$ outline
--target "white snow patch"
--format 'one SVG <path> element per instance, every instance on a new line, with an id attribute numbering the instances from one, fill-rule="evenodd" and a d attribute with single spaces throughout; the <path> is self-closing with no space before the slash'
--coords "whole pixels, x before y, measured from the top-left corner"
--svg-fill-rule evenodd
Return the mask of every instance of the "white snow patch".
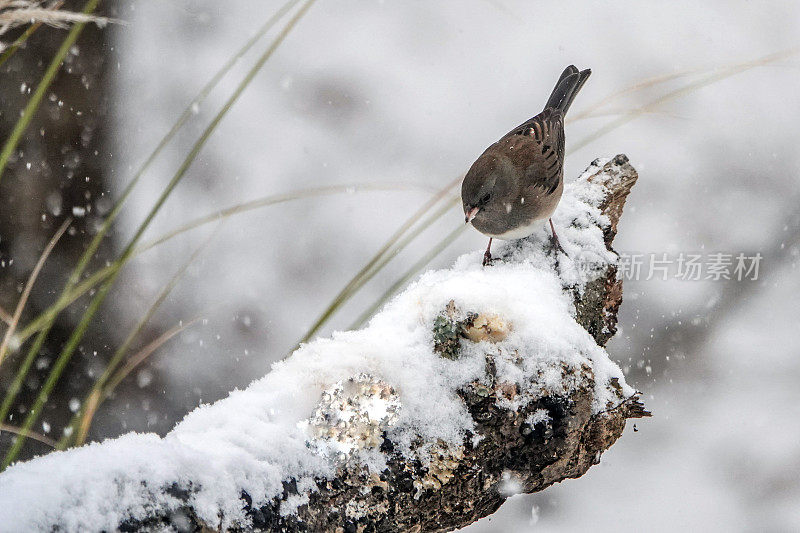
<path id="1" fill-rule="evenodd" d="M 551 417 L 546 409 L 538 409 L 527 417 L 525 422 L 530 426 L 533 426 L 540 423 L 548 423 L 551 421 Z"/>

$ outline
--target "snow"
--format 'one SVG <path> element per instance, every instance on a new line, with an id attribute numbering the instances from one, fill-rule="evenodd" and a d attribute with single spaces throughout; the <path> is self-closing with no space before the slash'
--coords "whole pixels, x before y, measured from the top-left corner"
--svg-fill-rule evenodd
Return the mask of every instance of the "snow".
<path id="1" fill-rule="evenodd" d="M 550 422 L 551 418 L 548 411 L 545 409 L 538 409 L 531 414 L 526 420 L 526 423 L 531 426 L 542 423 L 546 423 Z"/>
<path id="2" fill-rule="evenodd" d="M 448 447 L 456 456 L 469 431 L 476 432 L 472 419 L 456 391 L 467 383 L 484 378 L 486 351 L 495 352 L 498 379 L 524 384 L 535 383 L 537 393 L 567 394 L 576 383 L 563 379 L 562 367 L 592 367 L 596 381 L 595 413 L 620 400 L 608 381 L 617 377 L 626 397 L 635 392 L 626 383 L 620 369 L 574 319 L 572 290 L 581 287 L 587 274 L 578 269 L 577 258 L 611 262 L 616 258 L 605 249 L 600 224 L 606 223 L 597 207 L 603 190 L 585 180 L 588 173 L 567 187 L 554 220 L 569 256 L 559 255 L 557 264 L 543 229 L 526 242 L 501 244 L 494 252 L 512 259 L 482 268 L 480 250 L 460 257 L 450 269 L 427 272 L 389 303 L 362 330 L 341 332 L 302 346 L 289 358 L 274 364 L 271 373 L 218 402 L 195 409 L 163 439 L 154 434 L 132 434 L 14 465 L 0 476 L 0 525 L 11 530 L 51 530 L 56 523 L 63 531 L 112 530 L 125 518 L 144 518 L 155 509 L 177 510 L 181 500 L 163 487 L 188 488 L 190 502 L 201 520 L 225 528 L 245 519 L 239 494 L 245 490 L 259 506 L 282 492 L 282 480 L 296 478 L 301 494 L 285 502 L 280 513 L 288 514 L 305 502 L 317 476 L 332 476 L 337 461 L 355 454 L 373 468 L 380 468 L 381 458 L 374 440 L 385 429 L 400 453 L 414 454 L 413 439 Z M 475 342 L 464 340 L 457 360 L 444 359 L 433 351 L 433 324 L 452 299 L 458 310 L 498 316 L 510 326 L 504 338 Z M 597 171 L 600 160 L 589 171 Z"/>

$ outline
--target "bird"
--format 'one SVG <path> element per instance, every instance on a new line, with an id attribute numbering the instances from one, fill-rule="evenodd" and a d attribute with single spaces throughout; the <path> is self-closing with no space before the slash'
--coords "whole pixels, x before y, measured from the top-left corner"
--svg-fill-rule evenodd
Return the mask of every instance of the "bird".
<path id="1" fill-rule="evenodd" d="M 516 127 L 484 151 L 471 166 L 462 182 L 461 195 L 466 222 L 490 238 L 483 260 L 484 267 L 492 262 L 491 247 L 493 239 L 513 240 L 525 238 L 535 232 L 545 220 L 549 221 L 555 248 L 563 252 L 551 219 L 563 192 L 563 169 L 565 145 L 564 130 L 564 118 L 575 97 L 591 74 L 590 69 L 580 71 L 571 64 L 561 74 L 542 112 Z"/>

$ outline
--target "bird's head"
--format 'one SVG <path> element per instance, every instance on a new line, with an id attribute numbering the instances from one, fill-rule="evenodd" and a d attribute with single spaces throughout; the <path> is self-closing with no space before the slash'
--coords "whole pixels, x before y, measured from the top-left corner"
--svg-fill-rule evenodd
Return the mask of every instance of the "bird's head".
<path id="1" fill-rule="evenodd" d="M 513 168 L 506 168 L 502 160 L 494 157 L 488 157 L 485 153 L 472 166 L 463 180 L 461 194 L 466 223 L 472 222 L 477 218 L 479 222 L 483 217 L 490 216 L 493 211 L 503 204 L 502 198 L 506 196 L 512 188 L 511 179 Z"/>

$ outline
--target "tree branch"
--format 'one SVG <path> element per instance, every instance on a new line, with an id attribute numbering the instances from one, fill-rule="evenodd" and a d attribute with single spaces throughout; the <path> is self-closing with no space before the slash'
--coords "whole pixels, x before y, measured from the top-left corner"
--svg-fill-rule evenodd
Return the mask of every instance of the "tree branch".
<path id="1" fill-rule="evenodd" d="M 621 435 L 627 419 L 650 416 L 602 347 L 614 333 L 622 292 L 611 247 L 626 198 L 638 176 L 623 154 L 608 161 L 596 161 L 576 182 L 568 184 L 555 219 L 567 255 L 555 253 L 544 231 L 499 249 L 501 259 L 485 269 L 480 266 L 480 251 L 460 258 L 451 269 L 427 273 L 379 312 L 365 329 L 342 333 L 301 346 L 288 360 L 276 364 L 268 376 L 210 406 L 199 407 L 163 439 L 153 435 L 133 435 L 16 465 L 0 476 L 0 510 L 0 522 L 21 529 L 99 530 L 208 529 L 307 531 L 451 531 L 492 513 L 513 493 L 539 491 L 561 480 L 582 476 Z"/>

